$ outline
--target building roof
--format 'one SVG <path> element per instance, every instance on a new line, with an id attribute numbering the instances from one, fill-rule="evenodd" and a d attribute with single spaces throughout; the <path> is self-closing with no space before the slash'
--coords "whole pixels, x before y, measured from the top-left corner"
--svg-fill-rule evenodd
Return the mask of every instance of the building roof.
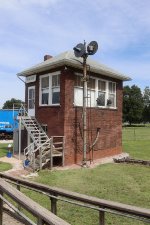
<path id="1" fill-rule="evenodd" d="M 83 68 L 82 64 L 83 60 L 82 58 L 76 58 L 73 51 L 67 51 L 63 53 L 62 53 L 57 56 L 50 58 L 45 61 L 27 69 L 17 74 L 17 76 L 24 76 L 24 77 L 46 71 L 50 69 L 54 69 L 59 67 L 62 66 L 70 66 L 74 68 L 81 69 Z M 90 71 L 95 73 L 114 78 L 124 81 L 128 81 L 132 79 L 131 78 L 106 66 L 94 60 L 92 60 L 90 56 L 87 59 L 87 63 L 90 67 Z"/>

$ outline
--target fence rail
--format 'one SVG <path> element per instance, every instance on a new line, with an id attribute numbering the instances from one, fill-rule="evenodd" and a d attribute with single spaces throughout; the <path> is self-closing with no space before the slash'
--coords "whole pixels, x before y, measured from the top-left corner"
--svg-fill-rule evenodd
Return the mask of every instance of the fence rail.
<path id="1" fill-rule="evenodd" d="M 65 201 L 69 203 L 78 205 L 84 207 L 90 208 L 94 210 L 97 210 L 99 214 L 99 225 L 105 225 L 105 214 L 108 213 L 119 215 L 139 220 L 139 221 L 143 221 L 146 223 L 150 224 L 150 209 L 147 209 L 133 206 L 116 202 L 110 201 L 105 200 L 94 197 L 89 196 L 65 190 L 60 188 L 56 188 L 41 184 L 16 178 L 15 177 L 11 177 L 2 173 L 0 173 L 0 177 L 7 180 L 7 181 L 15 183 L 17 186 L 19 190 L 21 185 L 22 186 L 42 193 L 46 195 L 50 198 L 51 202 L 51 211 L 55 214 L 57 214 L 57 202 L 58 200 Z"/>
<path id="2" fill-rule="evenodd" d="M 131 141 L 142 140 L 146 140 L 150 141 L 150 126 L 136 126 L 132 127 L 124 127 L 122 128 L 123 134 L 122 132 L 123 136 L 123 141 Z"/>
<path id="3" fill-rule="evenodd" d="M 44 225 L 45 223 L 49 225 L 68 225 L 70 224 L 66 222 L 52 213 L 35 202 L 28 197 L 26 196 L 18 190 L 13 187 L 9 184 L 4 179 L 0 178 L 0 225 L 4 224 L 3 223 L 3 203 L 4 201 L 7 205 L 8 203 L 10 208 L 13 205 L 7 201 L 3 196 L 5 194 L 15 201 L 20 206 L 28 211 L 37 218 L 37 223 L 32 222 L 30 219 L 25 216 L 22 215 L 25 221 L 26 219 L 27 224 L 32 224 Z M 12 208 L 15 210 L 15 207 Z M 18 210 L 17 213 L 19 213 Z"/>

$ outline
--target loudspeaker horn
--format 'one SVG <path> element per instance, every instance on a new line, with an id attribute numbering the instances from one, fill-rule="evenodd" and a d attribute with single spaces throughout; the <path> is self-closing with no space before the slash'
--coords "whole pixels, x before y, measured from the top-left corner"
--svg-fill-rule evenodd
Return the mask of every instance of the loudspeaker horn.
<path id="1" fill-rule="evenodd" d="M 75 56 L 78 57 L 82 57 L 85 53 L 85 48 L 84 44 L 80 43 L 76 45 L 77 46 L 73 48 Z"/>
<path id="2" fill-rule="evenodd" d="M 96 41 L 92 41 L 88 44 L 87 49 L 88 55 L 92 55 L 96 53 L 98 49 L 98 43 Z"/>

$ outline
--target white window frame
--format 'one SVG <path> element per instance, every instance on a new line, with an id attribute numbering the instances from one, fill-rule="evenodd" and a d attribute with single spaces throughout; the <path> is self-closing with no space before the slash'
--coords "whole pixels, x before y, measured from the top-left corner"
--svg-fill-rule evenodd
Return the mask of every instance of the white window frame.
<path id="1" fill-rule="evenodd" d="M 58 75 L 60 76 L 61 72 L 60 74 L 60 71 L 55 71 L 57 72 L 49 73 L 45 74 L 40 76 L 39 83 L 39 106 L 56 106 L 61 104 L 59 103 L 53 104 L 52 101 L 53 94 L 52 94 L 55 89 L 56 91 L 56 88 L 59 92 L 60 94 L 60 85 L 56 87 L 53 87 L 52 84 L 52 77 Z M 49 77 L 49 86 L 48 91 L 49 95 L 48 100 L 48 104 L 42 104 L 42 85 L 41 87 L 42 83 L 42 78 L 44 78 L 45 77 Z"/>
<path id="2" fill-rule="evenodd" d="M 115 82 L 108 80 L 98 78 L 90 76 L 92 77 L 89 78 L 95 79 L 95 90 L 91 89 L 91 91 L 95 91 L 94 96 L 94 103 L 92 102 L 91 106 L 88 105 L 90 104 L 87 104 L 87 107 L 92 107 L 105 108 L 115 109 L 117 108 L 116 105 L 116 82 Z M 97 101 L 99 91 L 98 86 L 98 81 L 102 81 L 106 82 L 105 99 L 105 105 L 103 106 L 98 106 L 97 103 L 96 99 Z M 83 99 L 82 101 L 81 100 L 79 105 L 75 103 L 77 103 L 77 102 L 75 98 L 75 95 L 77 99 L 77 97 L 75 92 L 78 90 L 80 90 L 81 93 L 81 88 L 83 91 L 83 87 L 79 86 L 74 86 L 74 106 L 82 106 L 84 105 L 80 103 L 83 102 Z M 114 106 L 112 106 L 108 104 L 107 104 L 109 97 L 110 93 L 111 94 L 114 96 Z M 112 93 L 109 91 L 109 83 L 112 83 L 114 85 L 115 89 L 114 93 Z M 79 73 L 75 73 L 76 76 L 80 76 L 82 80 L 83 75 Z M 80 99 L 84 97 L 82 96 L 78 97 L 80 98 Z M 88 90 L 89 91 L 90 91 L 89 87 Z"/>

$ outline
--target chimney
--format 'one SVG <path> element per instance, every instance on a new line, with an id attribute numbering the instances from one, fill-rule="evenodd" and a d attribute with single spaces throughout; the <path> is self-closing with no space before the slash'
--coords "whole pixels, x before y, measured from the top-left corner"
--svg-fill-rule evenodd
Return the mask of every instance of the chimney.
<path id="1" fill-rule="evenodd" d="M 44 57 L 44 61 L 48 60 L 49 59 L 53 57 L 50 55 L 45 55 Z"/>

